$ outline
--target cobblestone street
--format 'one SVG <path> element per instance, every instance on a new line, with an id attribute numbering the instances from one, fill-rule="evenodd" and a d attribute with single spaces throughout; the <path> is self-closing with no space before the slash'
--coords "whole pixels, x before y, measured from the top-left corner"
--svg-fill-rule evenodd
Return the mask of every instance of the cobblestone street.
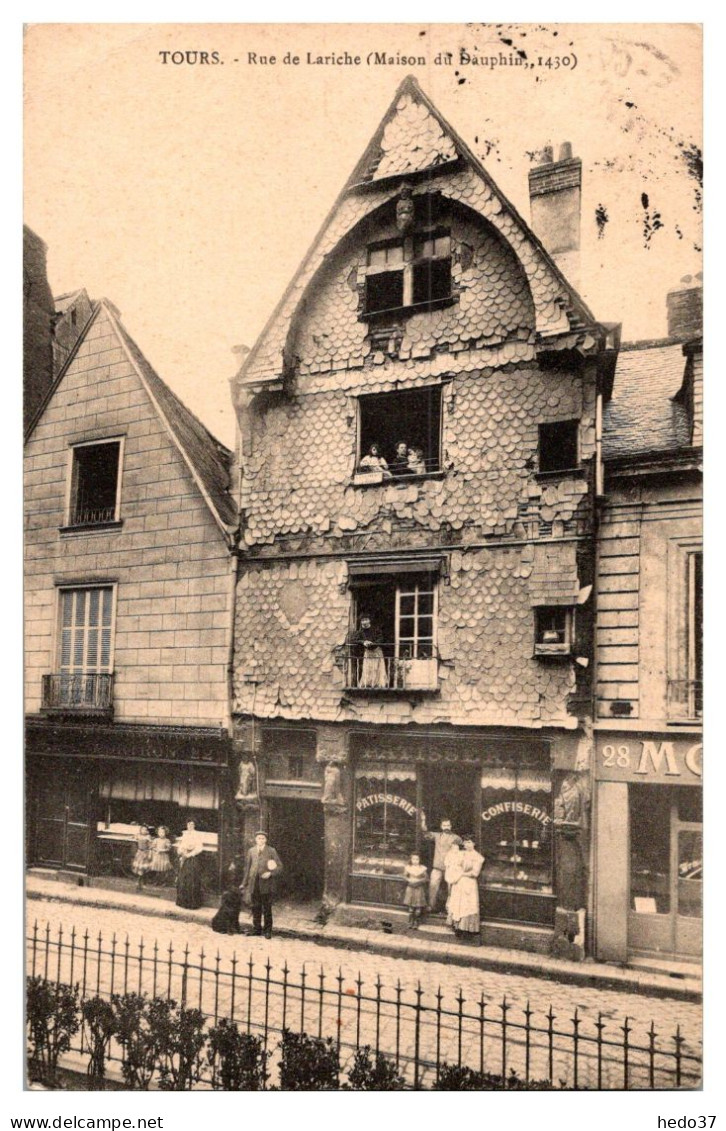
<path id="1" fill-rule="evenodd" d="M 596 1045 L 598 1014 L 604 1027 L 599 1031 L 605 1046 L 601 1082 L 603 1087 L 622 1087 L 622 1051 L 606 1049 L 609 1039 L 621 1046 L 627 1017 L 631 1087 L 647 1087 L 647 1054 L 651 1022 L 654 1026 L 656 1079 L 661 1087 L 672 1087 L 673 1058 L 660 1055 L 673 1048 L 677 1025 L 684 1040 L 682 1052 L 701 1054 L 701 1006 L 621 991 L 560 984 L 540 978 L 344 950 L 299 939 L 216 936 L 205 924 L 182 922 L 120 910 L 36 900 L 28 904 L 28 935 L 37 921 L 36 972 L 84 983 L 87 994 L 139 989 L 171 995 L 201 1009 L 211 1017 L 229 1016 L 255 1030 L 267 1030 L 271 1047 L 283 1025 L 340 1039 L 343 1061 L 354 1045 L 369 1043 L 398 1058 L 408 1071 L 416 1040 L 425 1083 L 437 1056 L 498 1072 L 504 1060 L 522 1074 L 528 1056 L 530 1077 L 549 1077 L 548 1024 L 553 1030 L 552 1079 L 573 1084 L 572 1047 L 573 1017 L 577 1010 L 579 1051 L 578 1080 L 580 1086 L 597 1087 Z M 64 946 L 60 960 L 53 944 L 61 927 L 65 945 L 75 929 L 74 955 Z M 521 1028 L 528 1007 L 534 1031 L 528 1043 Z M 45 970 L 44 941 L 48 932 L 51 942 L 50 959 Z M 502 1002 L 506 997 L 506 1033 L 502 1033 Z M 423 992 L 416 1026 L 418 984 Z M 99 931 L 103 938 L 101 962 L 97 956 Z M 682 1083 L 693 1087 L 694 1079 L 686 1073 Z M 188 950 L 188 970 L 183 969 L 185 946 Z M 437 999 L 444 1013 L 437 1018 Z M 29 951 L 29 971 L 32 967 L 32 944 Z M 547 1020 L 551 1004 L 554 1021 Z M 485 1022 L 480 1021 L 483 1001 Z"/>

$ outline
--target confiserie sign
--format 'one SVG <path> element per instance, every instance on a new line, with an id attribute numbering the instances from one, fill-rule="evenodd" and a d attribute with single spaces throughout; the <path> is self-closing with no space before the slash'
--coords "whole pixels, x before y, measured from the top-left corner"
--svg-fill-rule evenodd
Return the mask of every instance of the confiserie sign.
<path id="1" fill-rule="evenodd" d="M 596 777 L 601 780 L 646 781 L 661 783 L 701 785 L 702 777 L 702 743 L 687 740 L 629 737 L 624 742 L 621 734 L 598 743 L 597 752 Z"/>

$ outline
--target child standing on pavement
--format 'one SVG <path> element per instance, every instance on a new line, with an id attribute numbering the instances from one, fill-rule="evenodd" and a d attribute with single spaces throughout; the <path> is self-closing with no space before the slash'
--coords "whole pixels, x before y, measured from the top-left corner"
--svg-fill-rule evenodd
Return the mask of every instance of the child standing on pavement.
<path id="1" fill-rule="evenodd" d="M 410 861 L 404 870 L 407 883 L 404 895 L 404 905 L 409 908 L 409 929 L 418 929 L 421 916 L 427 905 L 428 872 L 426 867 L 420 863 L 420 856 L 414 853 L 410 857 Z"/>
<path id="2" fill-rule="evenodd" d="M 139 830 L 139 834 L 136 839 L 136 853 L 132 865 L 132 872 L 137 876 L 137 887 L 140 891 L 143 886 L 143 878 L 149 870 L 151 866 L 151 850 L 152 842 L 147 825 L 142 825 Z"/>

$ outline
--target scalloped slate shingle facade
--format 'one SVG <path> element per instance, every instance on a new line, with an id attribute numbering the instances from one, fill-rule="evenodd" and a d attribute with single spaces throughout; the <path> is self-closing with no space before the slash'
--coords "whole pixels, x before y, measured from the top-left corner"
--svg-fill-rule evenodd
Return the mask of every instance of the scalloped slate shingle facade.
<path id="1" fill-rule="evenodd" d="M 587 767 L 588 673 L 569 657 L 546 661 L 534 656 L 535 607 L 544 605 L 573 607 L 592 580 L 595 437 L 598 355 L 604 335 L 527 227 L 414 84 L 406 84 L 237 378 L 235 393 L 241 431 L 241 559 L 237 593 L 233 702 L 239 750 L 260 756 L 261 805 L 268 813 L 283 784 L 265 785 L 264 733 L 296 726 L 316 733 L 317 762 L 342 765 L 343 815 L 326 812 L 326 894 L 333 903 L 346 898 L 345 857 L 351 817 L 350 735 L 385 733 L 477 736 L 480 743 L 508 728 L 528 748 L 544 734 L 553 743 L 549 771 Z M 351 619 L 351 562 L 361 569 L 415 553 L 433 555 L 441 564 L 438 595 L 439 682 L 433 693 L 350 694 L 335 649 L 345 642 Z M 364 307 L 368 247 L 399 238 L 395 211 L 403 188 L 430 198 L 451 239 L 451 300 L 437 309 L 406 311 L 383 321 L 368 319 Z M 362 486 L 353 481 L 359 446 L 359 397 L 429 387 L 441 392 L 440 470 L 434 476 Z M 538 475 L 539 424 L 576 420 L 580 467 L 552 475 Z M 576 619 L 575 653 L 587 655 L 591 647 L 590 611 L 583 606 Z M 322 785 L 322 766 L 313 764 L 304 777 Z M 248 835 L 263 815 L 252 804 Z"/>

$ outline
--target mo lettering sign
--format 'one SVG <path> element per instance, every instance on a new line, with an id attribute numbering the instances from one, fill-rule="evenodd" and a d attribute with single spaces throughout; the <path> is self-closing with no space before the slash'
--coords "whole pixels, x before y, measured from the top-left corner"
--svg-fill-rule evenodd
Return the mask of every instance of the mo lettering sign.
<path id="1" fill-rule="evenodd" d="M 702 785 L 702 743 L 673 739 L 628 737 L 626 742 L 620 734 L 599 740 L 597 750 L 596 777 L 600 780 L 645 781 L 667 784 Z"/>

